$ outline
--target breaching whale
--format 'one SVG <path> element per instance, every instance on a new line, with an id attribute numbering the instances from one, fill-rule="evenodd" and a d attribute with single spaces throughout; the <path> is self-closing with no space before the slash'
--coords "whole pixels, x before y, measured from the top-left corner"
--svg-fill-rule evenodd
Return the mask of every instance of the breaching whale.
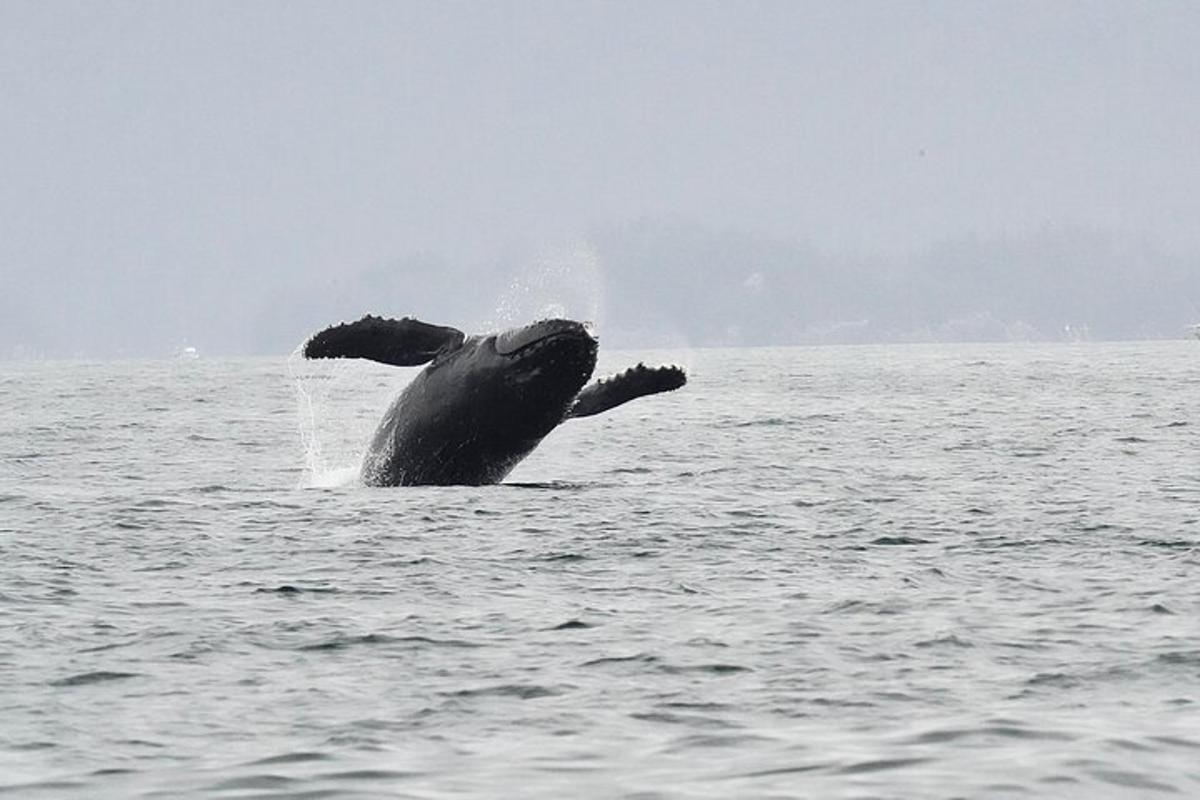
<path id="1" fill-rule="evenodd" d="M 637 397 L 676 389 L 686 384 L 686 373 L 678 366 L 648 367 L 640 364 L 614 376 L 586 385 L 595 368 L 598 342 L 581 322 L 552 318 L 497 333 L 468 337 L 456 328 L 429 324 L 412 318 L 388 319 L 368 315 L 360 320 L 327 328 L 311 337 L 302 347 L 305 358 L 363 358 L 398 366 L 427 365 L 393 401 L 374 434 L 362 466 L 362 481 L 375 486 L 426 485 L 481 485 L 500 482 L 552 430 L 567 419 L 601 413 Z"/>

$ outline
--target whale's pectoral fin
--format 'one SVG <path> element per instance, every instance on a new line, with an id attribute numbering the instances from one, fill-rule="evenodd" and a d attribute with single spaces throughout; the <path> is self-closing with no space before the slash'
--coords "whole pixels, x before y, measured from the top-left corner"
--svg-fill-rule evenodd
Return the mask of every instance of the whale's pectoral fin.
<path id="1" fill-rule="evenodd" d="M 410 318 L 395 320 L 368 315 L 357 321 L 328 328 L 312 336 L 303 346 L 303 355 L 307 358 L 364 358 L 395 366 L 415 366 L 431 361 L 440 350 L 457 348 L 465 338 L 463 332 L 451 327 L 437 326 Z"/>
<path id="2" fill-rule="evenodd" d="M 642 396 L 678 389 L 686 383 L 686 373 L 679 366 L 670 366 L 650 368 L 641 363 L 619 374 L 594 382 L 583 389 L 567 417 L 582 417 L 600 413 Z"/>

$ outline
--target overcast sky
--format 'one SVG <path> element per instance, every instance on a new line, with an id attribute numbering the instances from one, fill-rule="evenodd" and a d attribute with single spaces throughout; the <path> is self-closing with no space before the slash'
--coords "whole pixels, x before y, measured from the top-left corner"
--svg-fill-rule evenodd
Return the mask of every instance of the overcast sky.
<path id="1" fill-rule="evenodd" d="M 130 278 L 153 271 L 274 276 L 367 268 L 422 251 L 463 263 L 486 260 L 507 248 L 585 236 L 591 228 L 644 218 L 676 219 L 847 251 L 899 253 L 950 238 L 1024 231 L 1049 223 L 1091 226 L 1151 237 L 1167 249 L 1200 248 L 1200 3 L 742 2 L 478 3 L 332 2 L 4 2 L 0 2 L 0 266 L 17 292 L 25 275 L 69 280 L 80 271 Z"/>

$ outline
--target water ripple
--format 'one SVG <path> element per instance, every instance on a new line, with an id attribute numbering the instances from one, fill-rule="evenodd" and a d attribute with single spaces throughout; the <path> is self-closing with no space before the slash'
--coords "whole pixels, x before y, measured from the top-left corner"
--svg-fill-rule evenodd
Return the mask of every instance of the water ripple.
<path id="1" fill-rule="evenodd" d="M 296 428 L 310 424 L 329 475 L 350 475 L 382 409 L 412 372 L 350 362 L 304 365 L 339 371 L 309 385 L 329 391 L 326 405 L 299 417 L 294 385 L 278 360 L 7 365 L 0 466 L 0 716 L 0 791 L 6 797 L 564 797 L 920 797 L 1199 796 L 1195 633 L 1200 477 L 1191 466 L 1200 447 L 1195 343 L 705 351 L 688 354 L 695 380 L 677 396 L 649 398 L 657 413 L 622 412 L 560 426 L 503 486 L 378 490 L 350 480 L 315 489 Z"/>

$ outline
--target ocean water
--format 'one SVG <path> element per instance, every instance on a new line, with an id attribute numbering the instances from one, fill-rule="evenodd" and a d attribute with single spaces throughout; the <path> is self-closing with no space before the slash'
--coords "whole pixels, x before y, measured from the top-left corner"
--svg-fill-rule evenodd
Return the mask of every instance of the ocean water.
<path id="1" fill-rule="evenodd" d="M 0 364 L 0 795 L 16 797 L 324 797 L 871 798 L 1200 796 L 1200 343 L 842 347 L 602 354 L 601 373 L 642 359 L 684 362 L 692 377 L 685 389 L 563 425 L 499 487 L 371 489 L 353 481 L 354 454 L 410 371 L 347 363 L 312 365 L 280 360 Z"/>

